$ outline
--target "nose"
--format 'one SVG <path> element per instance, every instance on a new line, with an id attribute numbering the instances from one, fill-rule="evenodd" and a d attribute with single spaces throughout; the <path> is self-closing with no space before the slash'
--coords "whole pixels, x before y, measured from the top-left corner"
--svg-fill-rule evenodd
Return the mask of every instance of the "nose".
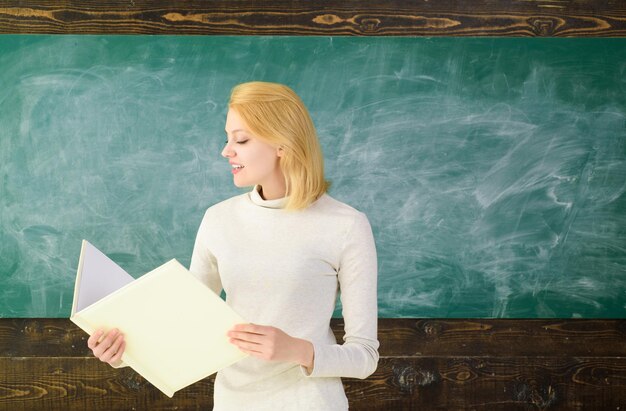
<path id="1" fill-rule="evenodd" d="M 231 145 L 228 141 L 221 153 L 222 156 L 226 158 L 230 158 L 234 156 L 235 154 L 234 150 L 233 150 Z"/>

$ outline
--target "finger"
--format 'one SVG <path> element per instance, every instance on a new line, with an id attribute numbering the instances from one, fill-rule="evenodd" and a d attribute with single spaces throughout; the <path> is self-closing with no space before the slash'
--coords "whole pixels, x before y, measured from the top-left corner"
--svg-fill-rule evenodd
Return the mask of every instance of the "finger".
<path id="1" fill-rule="evenodd" d="M 102 336 L 97 340 L 95 342 L 92 349 L 94 355 L 99 358 L 106 350 L 111 344 L 110 337 L 113 332 L 113 329 L 107 332 L 103 331 L 104 336 Z"/>
<path id="2" fill-rule="evenodd" d="M 103 362 L 111 362 L 111 360 L 117 353 L 123 341 L 123 335 L 119 335 L 110 347 L 100 356 L 100 360 Z"/>
<path id="3" fill-rule="evenodd" d="M 89 338 L 87 342 L 88 348 L 92 349 L 93 350 L 97 344 L 97 343 L 102 335 L 103 335 L 104 331 L 101 327 L 100 329 L 96 330 Z"/>
<path id="4" fill-rule="evenodd" d="M 103 340 L 99 343 L 96 346 L 92 351 L 96 357 L 100 358 L 105 351 L 114 343 L 119 334 L 119 330 L 113 329 L 108 332 Z"/>
<path id="5" fill-rule="evenodd" d="M 125 349 L 126 343 L 123 339 L 122 342 L 119 347 L 116 354 L 109 360 L 109 363 L 112 364 L 116 363 L 120 361 Z"/>
<path id="6" fill-rule="evenodd" d="M 232 329 L 233 331 L 237 331 L 258 334 L 265 334 L 267 329 L 270 327 L 249 323 L 247 324 L 236 324 Z"/>
<path id="7" fill-rule="evenodd" d="M 235 344 L 239 350 L 245 353 L 250 354 L 257 356 L 261 356 L 263 353 L 263 351 L 261 351 L 261 346 L 238 341 L 239 342 L 233 342 L 233 344 Z"/>
<path id="8" fill-rule="evenodd" d="M 263 356 L 262 353 L 255 351 L 248 350 L 240 348 L 239 348 L 241 352 L 252 356 L 257 358 L 261 358 L 262 360 Z"/>
<path id="9" fill-rule="evenodd" d="M 229 342 L 237 346 L 238 347 L 243 348 L 250 349 L 261 352 L 263 349 L 263 344 L 259 343 L 251 342 L 245 340 L 237 339 L 230 339 Z"/>
<path id="10" fill-rule="evenodd" d="M 247 332 L 236 331 L 232 331 L 228 333 L 228 336 L 232 338 L 233 339 L 260 344 L 264 340 L 264 336 L 260 334 L 258 334 Z"/>

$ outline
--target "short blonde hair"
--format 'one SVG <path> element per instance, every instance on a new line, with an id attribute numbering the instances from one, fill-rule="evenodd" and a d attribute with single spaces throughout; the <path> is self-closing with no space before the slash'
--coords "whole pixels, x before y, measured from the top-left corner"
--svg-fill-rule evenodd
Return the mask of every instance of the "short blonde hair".
<path id="1" fill-rule="evenodd" d="M 292 89 L 282 84 L 265 82 L 248 82 L 234 86 L 228 106 L 239 114 L 254 135 L 266 143 L 282 148 L 284 153 L 279 162 L 282 171 L 286 181 L 286 195 L 290 197 L 284 209 L 297 210 L 306 208 L 326 192 L 330 184 L 325 180 L 323 155 L 314 125 L 304 103 Z"/>

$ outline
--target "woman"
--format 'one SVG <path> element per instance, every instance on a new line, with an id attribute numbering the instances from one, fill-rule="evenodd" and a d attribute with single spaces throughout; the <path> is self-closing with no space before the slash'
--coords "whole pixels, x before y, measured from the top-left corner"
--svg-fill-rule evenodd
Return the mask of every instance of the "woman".
<path id="1" fill-rule="evenodd" d="M 377 264 L 374 240 L 367 216 L 326 194 L 328 184 L 324 178 L 322 152 L 309 113 L 300 99 L 290 88 L 276 83 L 252 82 L 238 85 L 232 91 L 226 122 L 227 141 L 221 155 L 230 162 L 235 186 L 254 187 L 252 191 L 226 200 L 210 207 L 205 214 L 197 235 L 189 270 L 218 295 L 224 289 L 227 303 L 250 323 L 238 325 L 228 332 L 229 340 L 249 356 L 217 373 L 214 392 L 214 410 L 346 410 L 349 406 L 339 377 L 365 378 L 374 372 L 378 363 L 377 316 Z M 120 366 L 124 345 L 123 336 L 115 329 L 106 334 L 101 330 L 90 337 L 88 344 L 96 356 L 114 366 Z M 345 332 L 342 344 L 338 344 L 329 325 L 339 291 L 342 303 Z"/>

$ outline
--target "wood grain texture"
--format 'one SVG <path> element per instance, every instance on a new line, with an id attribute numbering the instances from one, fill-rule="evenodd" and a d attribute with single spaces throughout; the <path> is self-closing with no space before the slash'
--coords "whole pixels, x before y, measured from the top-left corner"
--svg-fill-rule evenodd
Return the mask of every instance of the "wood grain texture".
<path id="1" fill-rule="evenodd" d="M 240 35 L 425 36 L 545 36 L 568 37 L 613 37 L 626 35 L 626 4 L 619 0 L 524 0 L 459 2 L 455 0 L 432 0 L 410 1 L 392 0 L 380 1 L 331 1 L 283 0 L 268 2 L 221 0 L 201 1 L 142 1 L 138 0 L 82 1 L 27 0 L 18 2 L 0 0 L 0 33 L 81 34 L 167 34 Z"/>
<path id="2" fill-rule="evenodd" d="M 553 320 L 379 319 L 380 359 L 378 371 L 366 380 L 343 379 L 352 410 L 582 410 L 626 409 L 626 320 Z M 86 346 L 87 335 L 66 319 L 0 319 L 0 410 L 173 410 L 211 409 L 212 404 L 213 376 L 178 392 L 171 400 L 163 395 L 130 368 L 115 370 L 92 357 Z M 331 322 L 336 335 L 341 338 L 343 325 L 340 319 Z"/>

